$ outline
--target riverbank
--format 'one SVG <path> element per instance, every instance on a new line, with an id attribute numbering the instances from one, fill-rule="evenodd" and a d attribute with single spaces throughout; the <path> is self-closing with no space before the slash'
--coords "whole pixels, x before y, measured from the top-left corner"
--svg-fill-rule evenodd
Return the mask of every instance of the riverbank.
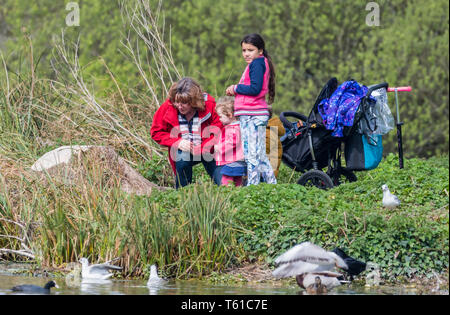
<path id="1" fill-rule="evenodd" d="M 358 182 L 346 183 L 327 191 L 296 185 L 294 175 L 287 168 L 282 168 L 279 184 L 239 188 L 217 187 L 206 183 L 207 177 L 198 175 L 205 184 L 192 185 L 181 190 L 156 191 L 150 196 L 138 196 L 125 194 L 118 189 L 104 187 L 93 181 L 91 186 L 81 187 L 58 185 L 44 186 L 37 182 L 12 181 L 0 192 L 1 217 L 3 221 L 1 234 L 12 236 L 0 238 L 1 247 L 20 251 L 23 232 L 18 224 L 31 229 L 25 245 L 36 254 L 36 260 L 41 268 L 60 268 L 80 257 L 89 257 L 91 261 L 104 261 L 120 256 L 118 263 L 124 267 L 122 278 L 146 278 L 150 264 L 157 262 L 164 275 L 179 279 L 206 278 L 214 274 L 222 275 L 227 270 L 261 262 L 271 268 L 276 257 L 295 244 L 308 240 L 330 250 L 337 246 L 356 259 L 377 264 L 385 281 L 390 282 L 411 279 L 432 279 L 435 273 L 440 274 L 448 269 L 448 157 L 428 159 L 408 159 L 404 170 L 398 169 L 396 156 L 392 155 L 385 158 L 376 170 L 358 173 Z M 387 210 L 381 206 L 381 185 L 387 183 L 403 204 L 395 210 Z M 19 255 L 3 255 L 3 259 L 27 259 Z M 265 276 L 268 272 L 268 268 L 258 271 Z"/>

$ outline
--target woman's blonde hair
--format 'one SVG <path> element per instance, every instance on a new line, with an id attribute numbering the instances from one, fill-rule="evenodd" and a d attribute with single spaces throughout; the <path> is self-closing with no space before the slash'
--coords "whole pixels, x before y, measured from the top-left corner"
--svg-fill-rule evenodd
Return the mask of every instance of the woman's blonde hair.
<path id="1" fill-rule="evenodd" d="M 234 97 L 230 96 L 222 96 L 217 100 L 216 105 L 216 112 L 219 113 L 221 112 L 230 117 L 234 117 Z"/>
<path id="2" fill-rule="evenodd" d="M 202 89 L 198 83 L 193 79 L 189 77 L 181 78 L 178 82 L 173 83 L 169 90 L 168 95 L 169 99 L 173 104 L 177 103 L 188 104 L 193 108 L 197 110 L 205 110 L 205 103 L 204 94 Z"/>

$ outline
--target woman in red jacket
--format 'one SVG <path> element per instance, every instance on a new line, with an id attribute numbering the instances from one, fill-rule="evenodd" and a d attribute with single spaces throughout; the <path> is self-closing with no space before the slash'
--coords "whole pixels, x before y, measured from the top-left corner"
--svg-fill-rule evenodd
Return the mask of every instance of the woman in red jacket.
<path id="1" fill-rule="evenodd" d="M 151 130 L 151 135 L 154 141 L 161 145 L 169 147 L 169 160 L 175 175 L 176 188 L 186 186 L 192 182 L 192 167 L 201 162 L 210 176 L 218 186 L 221 182 L 220 167 L 217 167 L 213 155 L 214 146 L 223 127 L 215 110 L 216 104 L 214 98 L 208 94 L 203 92 L 199 84 L 191 78 L 183 78 L 172 85 L 169 91 L 168 99 L 161 105 L 154 115 Z"/>

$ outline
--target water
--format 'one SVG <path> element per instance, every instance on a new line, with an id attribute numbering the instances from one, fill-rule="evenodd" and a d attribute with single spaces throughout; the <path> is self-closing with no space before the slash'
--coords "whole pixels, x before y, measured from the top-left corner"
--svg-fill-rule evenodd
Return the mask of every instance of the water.
<path id="1" fill-rule="evenodd" d="M 232 285 L 214 284 L 203 281 L 169 281 L 165 286 L 154 288 L 147 288 L 145 280 L 109 280 L 98 282 L 88 282 L 84 281 L 76 286 L 70 286 L 65 283 L 65 277 L 50 278 L 22 276 L 7 274 L 0 274 L 0 295 L 19 294 L 9 290 L 14 286 L 22 284 L 32 284 L 43 286 L 50 280 L 54 280 L 60 288 L 51 288 L 51 294 L 58 295 L 225 295 L 229 296 L 236 295 L 300 295 L 305 294 L 305 291 L 294 285 L 288 285 L 284 286 L 280 283 L 247 283 L 240 285 Z M 337 295 L 410 295 L 419 294 L 416 288 L 379 286 L 375 288 L 354 285 L 350 284 L 333 289 L 329 294 Z"/>

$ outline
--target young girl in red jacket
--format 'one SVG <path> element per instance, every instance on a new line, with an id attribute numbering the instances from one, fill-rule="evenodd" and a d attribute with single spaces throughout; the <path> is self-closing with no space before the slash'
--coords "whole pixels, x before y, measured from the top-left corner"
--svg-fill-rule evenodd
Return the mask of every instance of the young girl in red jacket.
<path id="1" fill-rule="evenodd" d="M 258 34 L 251 34 L 244 37 L 241 42 L 242 54 L 247 65 L 238 84 L 230 86 L 226 89 L 226 95 L 235 95 L 235 116 L 239 117 L 244 154 L 247 165 L 248 185 L 255 185 L 260 183 L 261 175 L 266 183 L 276 184 L 276 179 L 272 168 L 266 153 L 266 135 L 265 128 L 268 122 L 269 116 L 268 105 L 266 101 L 266 96 L 268 95 L 269 104 L 273 102 L 275 95 L 275 76 L 274 67 L 265 47 L 264 39 Z"/>
<path id="2" fill-rule="evenodd" d="M 240 123 L 234 115 L 234 97 L 229 96 L 225 96 L 218 99 L 216 107 L 216 111 L 219 116 L 221 122 L 224 126 L 219 137 L 219 140 L 215 147 L 216 164 L 221 167 L 222 180 L 221 185 L 227 185 L 233 182 L 235 186 L 242 186 L 242 180 L 247 168 L 244 157 L 240 133 Z"/>

